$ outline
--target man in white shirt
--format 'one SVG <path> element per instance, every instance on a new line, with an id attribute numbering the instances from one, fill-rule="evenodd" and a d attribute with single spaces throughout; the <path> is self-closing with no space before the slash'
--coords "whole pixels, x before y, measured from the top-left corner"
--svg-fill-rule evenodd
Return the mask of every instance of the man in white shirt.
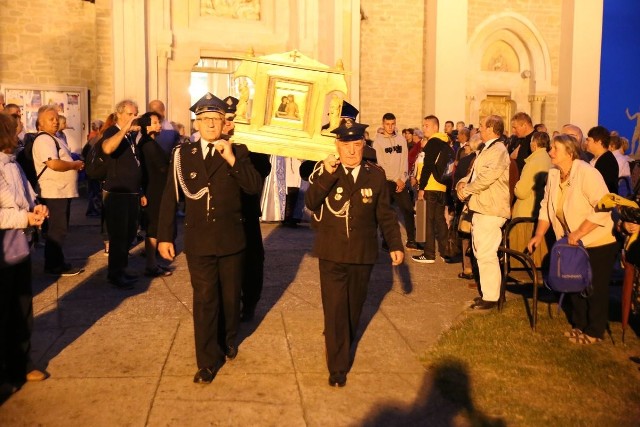
<path id="1" fill-rule="evenodd" d="M 37 120 L 40 132 L 33 143 L 33 157 L 35 170 L 39 177 L 40 197 L 44 205 L 48 207 L 50 213 L 45 244 L 45 272 L 56 275 L 68 276 L 77 275 L 83 271 L 65 262 L 62 246 L 68 230 L 71 199 L 78 196 L 78 171 L 84 169 L 84 162 L 80 160 L 73 160 L 69 149 L 66 143 L 55 136 L 59 128 L 59 119 L 56 107 L 47 105 L 39 108 Z"/>

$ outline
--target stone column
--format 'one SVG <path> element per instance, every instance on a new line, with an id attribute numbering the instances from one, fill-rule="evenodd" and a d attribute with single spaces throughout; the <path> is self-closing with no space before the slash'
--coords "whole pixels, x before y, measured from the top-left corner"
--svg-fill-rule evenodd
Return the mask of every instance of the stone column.
<path id="1" fill-rule="evenodd" d="M 471 95 L 467 95 L 465 98 L 465 116 L 464 114 L 465 119 L 465 123 L 467 127 L 472 121 L 473 120 L 471 116 L 472 107 L 472 103 L 475 99 L 475 96 Z"/>
<path id="2" fill-rule="evenodd" d="M 558 90 L 558 124 L 571 123 L 585 129 L 590 128 L 594 123 L 598 123 L 600 69 L 603 11 L 603 0 L 580 1 L 576 0 L 563 0 L 562 5 L 562 12 Z"/>
<path id="3" fill-rule="evenodd" d="M 465 110 L 464 98 L 466 90 L 466 56 L 461 52 L 467 52 L 467 34 L 468 0 L 427 0 L 425 27 L 426 27 L 425 66 L 424 74 L 425 88 L 425 114 L 436 114 L 441 121 L 450 120 L 455 121 L 464 116 Z M 455 22 L 455 30 L 451 29 Z"/>
<path id="4" fill-rule="evenodd" d="M 112 5 L 113 42 L 114 96 L 116 103 L 125 98 L 131 99 L 137 102 L 141 113 L 146 110 L 147 92 L 147 66 L 146 61 L 147 55 L 145 26 L 140 24 L 146 16 L 144 1 L 113 0 Z"/>
<path id="5" fill-rule="evenodd" d="M 543 123 L 542 110 L 542 106 L 545 100 L 545 96 L 541 95 L 529 95 L 528 100 L 531 105 L 531 117 L 534 125 L 538 123 Z"/>

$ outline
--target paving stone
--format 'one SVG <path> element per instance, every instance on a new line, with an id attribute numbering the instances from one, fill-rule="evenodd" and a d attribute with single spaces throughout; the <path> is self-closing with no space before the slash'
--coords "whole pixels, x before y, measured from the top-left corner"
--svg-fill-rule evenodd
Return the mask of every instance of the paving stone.
<path id="1" fill-rule="evenodd" d="M 134 290 L 120 292 L 106 282 L 107 259 L 104 255 L 98 220 L 84 217 L 85 199 L 72 202 L 72 225 L 64 251 L 73 264 L 86 268 L 82 275 L 60 278 L 43 275 L 43 247 L 36 249 L 33 258 L 34 322 L 31 357 L 52 375 L 42 383 L 29 383 L 0 406 L 0 425 L 97 425 L 168 426 L 252 425 L 281 426 L 386 425 L 455 425 L 459 408 L 446 408 L 446 403 L 432 395 L 429 374 L 419 359 L 437 340 L 438 336 L 460 316 L 476 293 L 455 277 L 460 268 L 438 261 L 428 267 L 408 260 L 401 267 L 391 267 L 387 253 L 381 251 L 373 272 L 357 338 L 354 363 L 345 388 L 329 388 L 324 346 L 323 316 L 317 259 L 311 253 L 314 235 L 306 223 L 293 230 L 271 223 L 261 224 L 266 252 L 264 289 L 253 321 L 241 324 L 238 339 L 239 355 L 224 365 L 211 385 L 199 385 L 192 382 L 196 369 L 192 312 L 192 290 L 179 230 L 173 276 L 150 279 L 142 276 L 145 266 L 142 243 L 132 249 L 128 270 L 141 275 Z"/>

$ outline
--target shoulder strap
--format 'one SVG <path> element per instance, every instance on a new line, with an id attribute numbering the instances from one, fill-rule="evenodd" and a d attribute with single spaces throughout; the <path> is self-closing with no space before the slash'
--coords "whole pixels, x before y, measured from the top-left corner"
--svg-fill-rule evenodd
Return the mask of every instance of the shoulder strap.
<path id="1" fill-rule="evenodd" d="M 54 141 L 58 154 L 58 158 L 59 160 L 59 155 L 60 147 L 58 142 L 56 138 L 50 134 L 42 131 L 43 132 L 38 132 L 38 133 L 34 139 L 34 143 L 39 136 L 44 135 L 48 135 Z M 39 180 L 40 178 L 47 168 L 46 162 L 45 165 L 41 172 L 37 175 L 36 180 Z"/>

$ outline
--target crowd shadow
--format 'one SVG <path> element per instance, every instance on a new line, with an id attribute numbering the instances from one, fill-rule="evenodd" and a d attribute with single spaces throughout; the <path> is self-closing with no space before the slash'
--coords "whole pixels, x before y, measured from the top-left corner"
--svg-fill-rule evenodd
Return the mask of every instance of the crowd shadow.
<path id="1" fill-rule="evenodd" d="M 374 267 L 369 284 L 367 298 L 363 307 L 358 329 L 351 351 L 351 360 L 354 360 L 356 351 L 359 344 L 373 318 L 379 310 L 381 305 L 388 293 L 392 291 L 394 282 L 398 282 L 402 293 L 409 294 L 413 291 L 413 285 L 411 279 L 411 273 L 406 261 L 402 264 L 398 266 L 392 266 L 389 255 L 386 251 L 381 251 L 378 261 Z"/>
<path id="2" fill-rule="evenodd" d="M 57 293 L 63 295 L 58 297 L 55 306 L 51 309 L 44 309 L 38 314 L 34 316 L 34 335 L 39 334 L 45 335 L 54 333 L 55 337 L 50 341 L 46 339 L 40 340 L 32 339 L 32 354 L 37 366 L 46 369 L 50 361 L 72 344 L 100 320 L 119 307 L 125 300 L 147 292 L 151 282 L 151 278 L 140 275 L 133 289 L 127 290 L 116 289 L 107 282 L 107 267 L 103 266 L 95 271 L 82 273 L 80 281 L 73 286 L 68 278 L 50 278 L 49 286 L 57 285 Z M 138 266 L 130 266 L 132 271 L 143 270 Z M 38 282 L 46 283 L 45 279 Z"/>
<path id="3" fill-rule="evenodd" d="M 506 421 L 500 418 L 494 418 L 486 415 L 475 406 L 471 389 L 471 380 L 468 367 L 464 361 L 454 358 L 448 358 L 438 362 L 430 368 L 423 378 L 423 382 L 414 403 L 409 408 L 399 408 L 397 404 L 390 404 L 375 408 L 365 418 L 361 425 L 368 427 L 411 426 L 438 426 L 467 425 L 487 427 L 499 427 L 506 426 Z"/>
<path id="4" fill-rule="evenodd" d="M 263 227 L 263 244 L 265 252 L 264 271 L 264 281 L 261 295 L 256 307 L 255 316 L 251 321 L 241 323 L 238 333 L 238 346 L 256 331 L 266 316 L 280 300 L 289 287 L 295 280 L 304 257 L 311 252 L 314 235 L 307 222 L 296 227 L 286 227 L 276 223 L 264 223 Z M 265 238 L 264 231 L 269 228 L 273 228 Z M 257 268 L 254 266 L 247 266 L 247 268 Z"/>

